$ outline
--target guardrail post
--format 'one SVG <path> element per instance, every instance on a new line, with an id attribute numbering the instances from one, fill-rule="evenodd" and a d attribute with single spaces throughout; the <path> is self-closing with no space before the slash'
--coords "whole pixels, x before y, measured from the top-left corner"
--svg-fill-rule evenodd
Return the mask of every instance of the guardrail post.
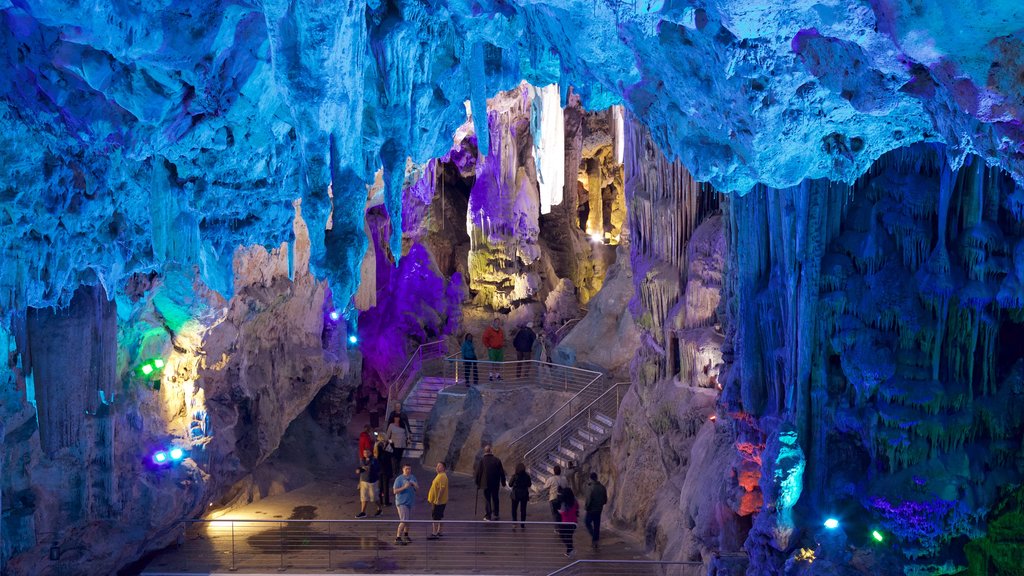
<path id="1" fill-rule="evenodd" d="M 278 571 L 283 573 L 285 570 L 285 566 L 284 553 L 285 549 L 284 542 L 284 524 L 283 522 L 279 524 L 279 534 L 280 556 L 280 565 Z"/>
<path id="2" fill-rule="evenodd" d="M 326 543 L 328 554 L 326 571 L 332 571 L 332 559 L 333 545 L 334 541 L 332 537 L 333 528 L 333 522 L 328 522 L 327 525 L 328 529 L 326 539 Z"/>
<path id="3" fill-rule="evenodd" d="M 234 520 L 231 523 L 231 564 L 230 571 L 237 571 L 236 556 L 236 552 L 234 531 Z"/>

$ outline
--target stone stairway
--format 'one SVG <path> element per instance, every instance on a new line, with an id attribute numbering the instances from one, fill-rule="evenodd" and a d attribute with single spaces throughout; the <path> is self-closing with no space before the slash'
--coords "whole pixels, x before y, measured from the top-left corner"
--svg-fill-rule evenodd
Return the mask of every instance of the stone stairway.
<path id="1" fill-rule="evenodd" d="M 429 418 L 439 392 L 446 387 L 455 384 L 454 379 L 435 376 L 427 376 L 419 379 L 410 393 L 403 403 L 403 411 L 408 414 L 410 427 L 410 443 L 403 456 L 412 459 L 419 459 L 426 449 L 423 443 L 424 435 L 424 429 Z"/>
<path id="2" fill-rule="evenodd" d="M 555 464 L 559 465 L 566 471 L 571 460 L 578 463 L 610 437 L 614 421 L 613 417 L 601 412 L 593 411 L 585 418 L 577 418 L 568 422 L 559 433 L 558 441 L 530 464 L 528 470 L 534 482 L 531 491 L 534 496 L 540 496 L 543 491 L 542 487 L 553 474 Z"/>

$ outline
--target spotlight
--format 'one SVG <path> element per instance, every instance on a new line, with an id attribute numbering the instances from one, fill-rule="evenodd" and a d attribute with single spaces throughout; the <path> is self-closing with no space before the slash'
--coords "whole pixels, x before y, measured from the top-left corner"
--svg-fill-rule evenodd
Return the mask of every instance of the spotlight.
<path id="1" fill-rule="evenodd" d="M 880 543 L 884 541 L 884 537 L 878 530 L 874 530 L 870 533 L 872 537 L 875 541 Z"/>
<path id="2" fill-rule="evenodd" d="M 162 369 L 165 365 L 164 361 L 159 358 L 157 358 L 152 361 L 154 368 L 158 369 Z"/>
<path id="3" fill-rule="evenodd" d="M 147 376 L 153 373 L 154 369 L 153 367 L 150 363 L 146 363 L 141 366 L 141 372 L 145 375 Z"/>
<path id="4" fill-rule="evenodd" d="M 358 337 L 355 335 L 350 335 L 348 338 L 349 342 L 352 344 L 356 344 L 358 341 Z"/>
<path id="5" fill-rule="evenodd" d="M 334 321 L 338 321 L 340 318 L 340 313 L 336 310 L 334 310 L 329 313 L 329 316 L 330 320 Z"/>
<path id="6" fill-rule="evenodd" d="M 830 529 L 834 529 L 838 528 L 839 524 L 838 519 L 832 518 L 827 518 L 824 523 L 825 528 Z"/>
<path id="7" fill-rule="evenodd" d="M 184 455 L 184 451 L 180 448 L 175 447 L 170 450 L 169 453 L 171 460 L 177 461 L 182 459 Z"/>
<path id="8" fill-rule="evenodd" d="M 603 234 L 598 233 L 594 233 L 590 235 L 591 241 L 595 243 L 603 243 L 604 239 Z"/>
<path id="9" fill-rule="evenodd" d="M 168 454 L 163 451 L 158 451 L 153 455 L 152 459 L 155 464 L 165 464 L 168 459 Z"/>

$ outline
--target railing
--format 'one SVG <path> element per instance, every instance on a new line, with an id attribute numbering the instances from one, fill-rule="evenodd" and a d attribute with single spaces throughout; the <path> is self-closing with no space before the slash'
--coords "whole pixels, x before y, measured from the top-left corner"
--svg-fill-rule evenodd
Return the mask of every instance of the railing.
<path id="1" fill-rule="evenodd" d="M 365 573 L 548 574 L 571 561 L 565 557 L 565 547 L 559 536 L 552 533 L 561 525 L 549 522 L 525 522 L 525 530 L 516 522 L 443 521 L 443 538 L 431 541 L 432 522 L 428 520 L 408 520 L 410 544 L 395 543 L 398 520 L 218 520 L 184 521 L 179 551 L 147 566 L 148 572 L 208 573 L 225 570 L 246 572 L 299 570 L 318 571 L 353 571 Z"/>
<path id="2" fill-rule="evenodd" d="M 585 427 L 594 422 L 598 414 L 615 419 L 623 395 L 628 388 L 630 382 L 618 382 L 611 386 L 585 406 L 580 409 L 557 429 L 545 437 L 534 442 L 530 438 L 519 445 L 526 449 L 519 461 L 523 461 L 528 466 L 545 455 L 558 449 L 572 438 L 581 427 Z"/>
<path id="3" fill-rule="evenodd" d="M 510 462 L 524 462 L 528 465 L 525 458 L 530 449 L 563 427 L 584 409 L 603 394 L 607 389 L 605 380 L 598 378 L 578 391 L 573 397 L 557 408 L 544 420 L 529 430 L 511 443 L 508 449 Z"/>
<path id="4" fill-rule="evenodd" d="M 391 411 L 394 403 L 403 401 L 429 361 L 442 359 L 447 353 L 447 343 L 443 340 L 438 340 L 420 345 L 412 354 L 401 372 L 389 385 L 387 403 L 385 414 Z"/>
<path id="5" fill-rule="evenodd" d="M 578 560 L 566 566 L 548 574 L 548 576 L 638 576 L 702 576 L 707 573 L 703 562 L 639 560 Z"/>
<path id="6" fill-rule="evenodd" d="M 526 385 L 572 393 L 578 393 L 602 378 L 602 373 L 576 367 L 534 360 L 495 362 L 483 360 L 464 360 L 456 354 L 446 358 L 443 376 L 462 384 L 473 383 L 474 371 L 476 383 L 491 381 L 508 386 Z M 501 377 L 495 380 L 489 379 L 492 374 Z"/>

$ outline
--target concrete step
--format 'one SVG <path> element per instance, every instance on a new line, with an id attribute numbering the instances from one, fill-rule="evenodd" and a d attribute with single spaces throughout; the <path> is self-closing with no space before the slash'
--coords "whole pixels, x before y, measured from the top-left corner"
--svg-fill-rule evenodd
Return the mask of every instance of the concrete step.
<path id="1" fill-rule="evenodd" d="M 579 452 L 566 445 L 563 445 L 556 450 L 556 454 L 568 460 L 579 460 Z"/>
<path id="2" fill-rule="evenodd" d="M 569 444 L 579 453 L 586 451 L 589 447 L 589 443 L 578 435 L 571 436 L 569 440 Z"/>
<path id="3" fill-rule="evenodd" d="M 602 413 L 597 412 L 592 414 L 592 417 L 599 422 L 604 426 L 609 429 L 613 428 L 614 424 L 614 420 Z"/>
<path id="4" fill-rule="evenodd" d="M 589 429 L 597 434 L 602 436 L 608 433 L 608 429 L 594 421 L 589 421 L 585 427 L 585 429 Z"/>

